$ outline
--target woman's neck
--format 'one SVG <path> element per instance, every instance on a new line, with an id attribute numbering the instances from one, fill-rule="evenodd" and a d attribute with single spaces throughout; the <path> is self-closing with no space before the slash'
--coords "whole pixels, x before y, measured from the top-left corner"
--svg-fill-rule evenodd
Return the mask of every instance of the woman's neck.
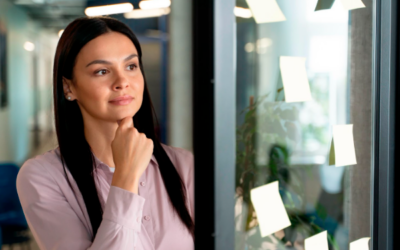
<path id="1" fill-rule="evenodd" d="M 90 146 L 93 153 L 98 159 L 110 167 L 115 167 L 113 159 L 111 144 L 114 138 L 116 129 L 119 127 L 117 123 L 96 120 L 92 118 L 87 118 L 89 119 L 84 119 L 84 131 L 85 137 L 87 141 Z"/>

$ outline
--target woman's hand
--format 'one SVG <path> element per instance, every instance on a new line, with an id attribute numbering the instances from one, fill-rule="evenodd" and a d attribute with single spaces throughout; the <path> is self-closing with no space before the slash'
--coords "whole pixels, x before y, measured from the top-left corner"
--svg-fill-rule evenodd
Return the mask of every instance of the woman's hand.
<path id="1" fill-rule="evenodd" d="M 140 133 L 134 126 L 132 117 L 126 117 L 120 122 L 115 134 L 115 137 L 111 145 L 115 167 L 115 171 L 113 177 L 111 185 L 119 187 L 137 194 L 138 192 L 138 185 L 139 179 L 149 164 L 153 151 L 154 144 L 152 140 L 147 138 L 144 133 Z"/>

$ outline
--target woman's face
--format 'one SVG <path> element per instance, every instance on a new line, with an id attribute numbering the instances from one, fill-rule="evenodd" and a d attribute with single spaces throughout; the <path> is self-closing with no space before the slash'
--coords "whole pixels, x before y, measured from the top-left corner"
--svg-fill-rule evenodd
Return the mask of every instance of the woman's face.
<path id="1" fill-rule="evenodd" d="M 137 51 L 133 43 L 129 38 L 122 34 L 117 32 L 111 32 L 102 35 L 92 40 L 83 47 L 77 56 L 75 65 L 73 71 L 73 80 L 64 79 L 63 83 L 65 96 L 72 98 L 68 101 L 76 100 L 81 110 L 84 121 L 90 119 L 115 122 L 129 116 L 133 117 L 141 107 L 144 88 L 144 80 L 143 75 L 139 67 L 139 60 Z"/>

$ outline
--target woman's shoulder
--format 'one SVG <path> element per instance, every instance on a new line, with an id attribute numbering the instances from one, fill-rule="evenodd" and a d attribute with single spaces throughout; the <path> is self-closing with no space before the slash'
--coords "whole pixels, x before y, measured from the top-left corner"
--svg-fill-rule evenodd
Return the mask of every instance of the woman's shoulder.
<path id="1" fill-rule="evenodd" d="M 21 171 L 23 170 L 28 171 L 26 170 L 33 171 L 38 171 L 42 172 L 46 167 L 46 171 L 48 168 L 53 169 L 54 169 L 61 166 L 62 168 L 62 165 L 59 152 L 59 147 L 53 149 L 39 155 L 37 155 L 25 161 L 23 165 L 22 164 L 20 172 Z"/>
<path id="2" fill-rule="evenodd" d="M 44 179 L 54 178 L 54 173 L 59 173 L 63 171 L 62 164 L 59 155 L 59 147 L 48 151 L 39 155 L 33 157 L 25 161 L 21 167 L 18 174 L 17 178 L 17 182 L 26 182 L 28 181 L 32 183 L 32 181 L 39 178 Z"/>

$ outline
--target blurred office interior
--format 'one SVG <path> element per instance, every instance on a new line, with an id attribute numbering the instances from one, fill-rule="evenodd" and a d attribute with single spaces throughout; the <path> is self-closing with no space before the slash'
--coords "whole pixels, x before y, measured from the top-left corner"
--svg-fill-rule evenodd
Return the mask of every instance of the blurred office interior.
<path id="1" fill-rule="evenodd" d="M 124 22 L 134 31 L 142 46 L 144 66 L 149 90 L 158 120 L 157 131 L 163 143 L 187 149 L 192 151 L 191 96 L 191 1 L 177 0 L 171 5 L 171 1 L 161 1 L 161 5 L 150 6 L 141 13 L 140 0 L 127 1 L 109 0 L 0 0 L 0 104 L 0 164 L 5 165 L 21 166 L 27 159 L 57 147 L 54 123 L 52 92 L 52 77 L 54 56 L 59 37 L 66 26 L 76 18 L 86 16 L 85 8 L 129 2 L 133 7 L 135 16 L 129 18 L 122 13 L 109 15 Z M 11 181 L 4 176 L 4 180 L 0 178 L 2 199 L 10 199 L 10 196 L 15 195 L 15 176 L 10 174 Z M 25 235 L 14 240 L 22 242 L 21 246 L 7 242 L 9 235 L 5 235 L 5 228 L 11 228 L 3 225 L 3 249 L 23 247 L 28 244 L 34 249 L 38 249 L 32 236 L 29 243 L 25 244 Z M 0 220 L 10 217 L 9 209 L 5 205 L 2 210 L 7 210 L 7 214 L 0 214 Z M 4 188 L 11 185 L 12 192 Z M 7 192 L 12 194 L 2 197 Z"/>

